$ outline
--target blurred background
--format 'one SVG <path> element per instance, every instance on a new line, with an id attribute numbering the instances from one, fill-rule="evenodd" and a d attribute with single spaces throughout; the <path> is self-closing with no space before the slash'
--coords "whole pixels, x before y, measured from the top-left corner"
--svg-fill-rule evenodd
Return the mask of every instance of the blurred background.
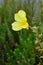
<path id="1" fill-rule="evenodd" d="M 43 65 L 43 0 L 0 0 L 0 65 Z M 29 30 L 23 29 L 22 30 L 17 32 L 12 30 L 12 28 L 11 24 L 15 21 L 14 18 L 14 14 L 20 10 L 21 10 L 21 9 L 25 11 L 27 16 L 26 15 L 27 19 L 27 20 L 30 26 L 32 26 L 37 32 L 37 36 L 36 33 L 33 33 L 35 32 L 30 29 Z"/>

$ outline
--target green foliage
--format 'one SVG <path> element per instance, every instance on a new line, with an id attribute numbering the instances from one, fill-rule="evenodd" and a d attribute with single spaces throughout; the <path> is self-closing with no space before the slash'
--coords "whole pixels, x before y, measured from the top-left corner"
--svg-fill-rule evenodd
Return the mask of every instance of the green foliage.
<path id="1" fill-rule="evenodd" d="M 37 9 L 34 9 L 34 5 L 36 1 L 35 0 L 31 0 L 33 1 L 31 3 L 30 0 L 25 1 L 27 2 L 22 2 L 22 0 L 17 0 L 19 1 L 13 0 L 4 0 L 4 3 L 0 9 L 0 61 L 1 59 L 0 65 L 38 65 L 40 61 L 41 65 L 43 65 L 43 58 L 40 57 L 43 56 L 43 11 L 43 7 L 41 8 L 42 3 L 39 1 L 38 6 L 39 4 L 39 9 L 37 15 L 35 15 L 35 10 Z M 36 37 L 37 36 L 35 32 L 31 29 L 29 28 L 28 30 L 24 29 L 20 30 L 22 31 L 17 32 L 13 31 L 12 28 L 11 24 L 14 22 L 14 14 L 21 9 L 23 9 L 26 13 L 29 25 L 33 27 L 31 28 L 35 28 L 35 30 L 36 30 L 38 34 L 40 39 L 37 40 Z M 42 47 L 41 49 L 40 47 L 41 44 L 41 47 Z M 40 46 L 39 43 L 39 42 L 40 41 Z"/>

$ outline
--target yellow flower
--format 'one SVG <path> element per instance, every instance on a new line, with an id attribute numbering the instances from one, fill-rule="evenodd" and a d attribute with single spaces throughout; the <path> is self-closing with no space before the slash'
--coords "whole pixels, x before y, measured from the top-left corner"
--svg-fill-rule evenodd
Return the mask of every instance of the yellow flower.
<path id="1" fill-rule="evenodd" d="M 26 13 L 22 10 L 19 11 L 19 12 L 14 15 L 15 22 L 13 23 L 12 24 L 12 28 L 14 31 L 18 31 L 24 28 L 28 29 L 26 28 L 28 28 L 28 24 L 26 16 Z"/>

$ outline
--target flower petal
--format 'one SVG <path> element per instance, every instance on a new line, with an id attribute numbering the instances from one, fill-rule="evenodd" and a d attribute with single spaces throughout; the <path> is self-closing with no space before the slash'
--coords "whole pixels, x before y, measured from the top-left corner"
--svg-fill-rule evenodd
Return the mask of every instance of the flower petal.
<path id="1" fill-rule="evenodd" d="M 12 23 L 12 28 L 14 31 L 18 31 L 22 29 L 21 23 L 19 22 L 16 22 Z"/>
<path id="2" fill-rule="evenodd" d="M 16 21 L 20 22 L 21 20 L 20 16 L 19 16 L 17 12 L 14 16 L 15 21 Z"/>
<path id="3" fill-rule="evenodd" d="M 26 17 L 26 15 L 25 11 L 21 10 L 18 12 L 19 16 L 24 17 Z"/>
<path id="4" fill-rule="evenodd" d="M 14 15 L 15 22 L 16 21 L 21 22 L 23 20 L 27 21 L 26 17 L 26 13 L 22 10 L 19 11 L 19 12 Z"/>

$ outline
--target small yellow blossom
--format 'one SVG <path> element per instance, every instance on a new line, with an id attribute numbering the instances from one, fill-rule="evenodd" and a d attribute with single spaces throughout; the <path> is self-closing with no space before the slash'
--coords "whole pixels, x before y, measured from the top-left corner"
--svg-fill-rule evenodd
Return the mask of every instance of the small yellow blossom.
<path id="1" fill-rule="evenodd" d="M 12 24 L 12 28 L 14 31 L 18 31 L 24 28 L 28 29 L 29 24 L 28 24 L 26 16 L 26 13 L 22 10 L 19 11 L 19 12 L 14 15 L 15 22 L 13 23 Z"/>

